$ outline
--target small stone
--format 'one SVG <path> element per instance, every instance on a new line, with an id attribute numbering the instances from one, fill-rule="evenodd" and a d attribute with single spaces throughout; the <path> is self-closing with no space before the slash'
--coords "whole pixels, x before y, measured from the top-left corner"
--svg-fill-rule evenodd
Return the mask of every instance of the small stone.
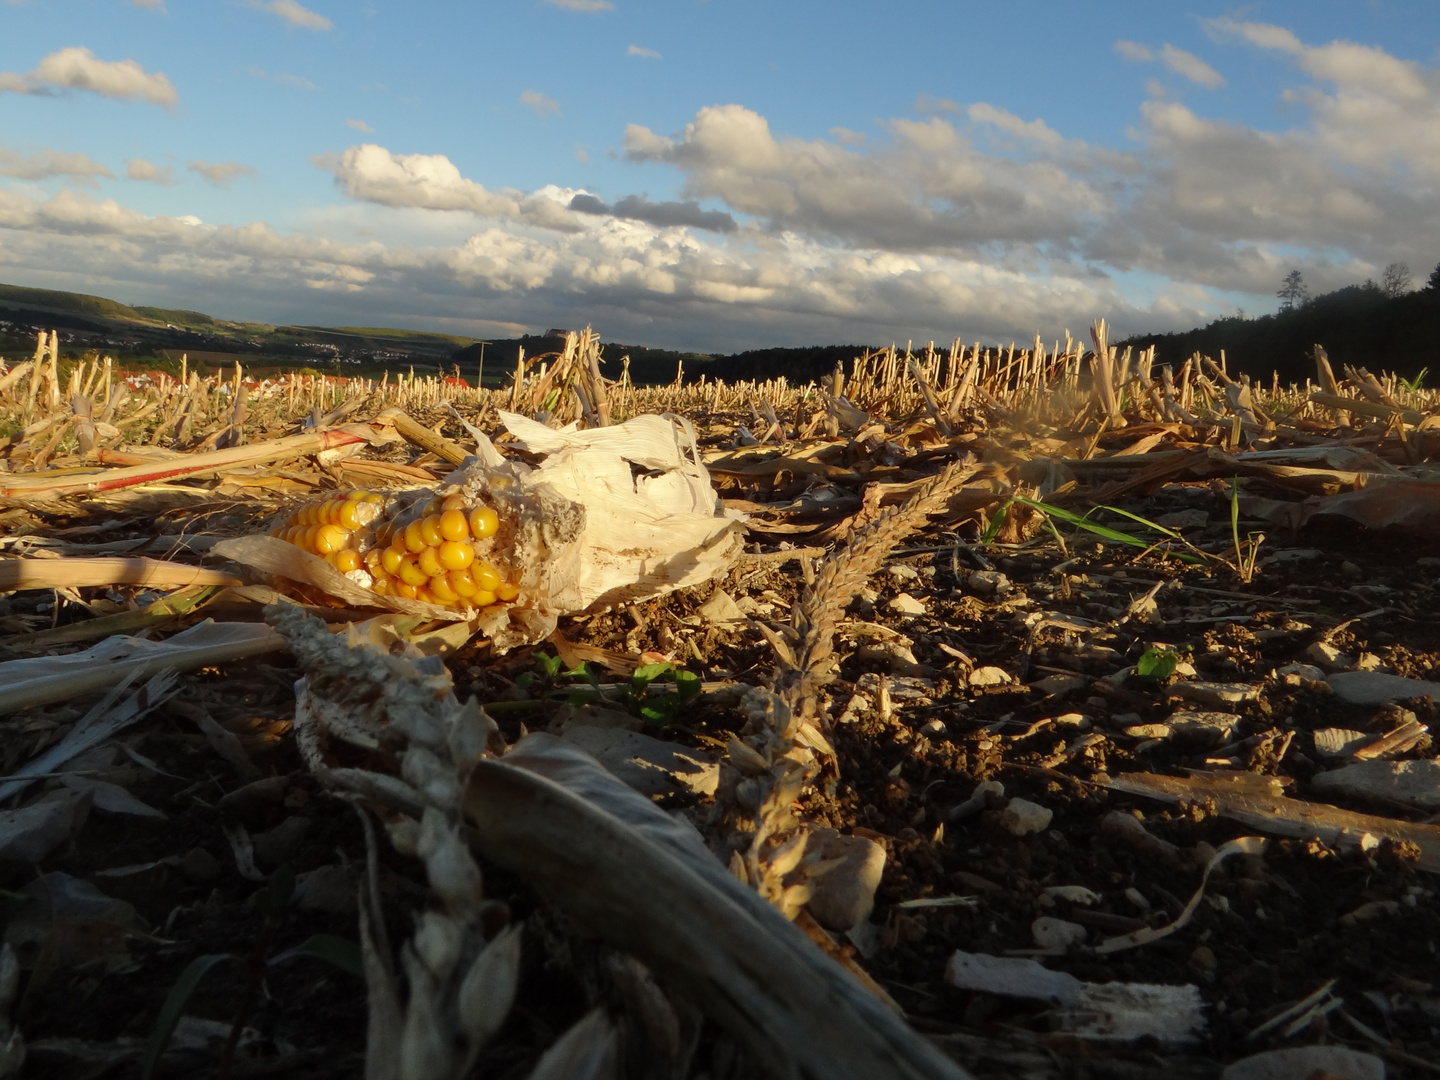
<path id="1" fill-rule="evenodd" d="M 1125 889 L 1124 894 L 1127 900 L 1138 909 L 1142 911 L 1148 911 L 1151 907 L 1150 901 L 1135 886 L 1130 886 Z"/>
<path id="2" fill-rule="evenodd" d="M 1002 595 L 1010 590 L 1011 584 L 1007 576 L 1001 572 L 995 571 L 978 570 L 972 572 L 967 580 L 967 585 L 972 592 L 982 596 Z"/>
<path id="3" fill-rule="evenodd" d="M 1347 766 L 1315 776 L 1312 783 L 1316 791 L 1386 802 L 1396 802 L 1423 810 L 1440 810 L 1440 760 L 1431 759 L 1396 761 L 1376 759 Z"/>
<path id="4" fill-rule="evenodd" d="M 1267 1051 L 1233 1062 L 1222 1071 L 1220 1080 L 1309 1080 L 1312 1076 L 1349 1080 L 1386 1080 L 1385 1062 L 1377 1056 L 1338 1045 L 1328 1044 L 1296 1047 Z"/>
<path id="5" fill-rule="evenodd" d="M 1225 705 L 1233 705 L 1256 701 L 1259 696 L 1259 687 L 1247 684 L 1210 682 L 1182 682 L 1173 685 L 1170 690 L 1182 698 L 1215 708 Z"/>
<path id="6" fill-rule="evenodd" d="M 1275 671 L 1276 676 L 1288 680 L 1293 677 L 1297 682 L 1317 682 L 1325 679 L 1325 673 L 1321 668 L 1314 665 L 1297 662 L 1285 665 Z"/>
<path id="7" fill-rule="evenodd" d="M 938 719 L 931 719 L 921 726 L 920 732 L 929 738 L 933 739 L 942 737 L 947 734 L 948 729 L 944 722 Z"/>
<path id="8" fill-rule="evenodd" d="M 1142 723 L 1142 718 L 1139 713 L 1133 712 L 1116 713 L 1110 718 L 1109 726 L 1122 728 Z M 1100 705 L 1106 704 L 1104 699 L 1100 699 Z"/>
<path id="9" fill-rule="evenodd" d="M 1314 642 L 1305 651 L 1306 658 L 1326 671 L 1333 672 L 1350 670 L 1354 664 L 1354 658 L 1326 642 Z"/>
<path id="10" fill-rule="evenodd" d="M 907 565 L 898 563 L 892 565 L 887 568 L 887 572 L 891 578 L 899 582 L 906 582 L 918 580 L 919 574 L 914 568 Z"/>
<path id="11" fill-rule="evenodd" d="M 288 777 L 282 775 L 263 778 L 244 785 L 228 793 L 219 800 L 218 805 L 223 812 L 241 817 L 252 817 L 261 816 L 283 802 L 289 783 Z"/>
<path id="12" fill-rule="evenodd" d="M 1240 720 L 1237 714 L 1219 711 L 1198 711 L 1180 710 L 1171 715 L 1167 722 L 1176 735 L 1202 737 L 1217 742 L 1224 738 L 1228 738 Z"/>
<path id="13" fill-rule="evenodd" d="M 1207 945 L 1201 944 L 1192 951 L 1189 960 L 1191 966 L 1203 973 L 1213 973 L 1217 966 L 1217 959 L 1213 950 Z"/>
<path id="14" fill-rule="evenodd" d="M 1085 906 L 1092 906 L 1103 900 L 1100 895 L 1082 886 L 1076 885 L 1049 886 L 1043 890 L 1045 896 L 1052 897 Z"/>
<path id="15" fill-rule="evenodd" d="M 978 783 L 969 798 L 951 809 L 947 818 L 953 823 L 973 816 L 986 809 L 990 795 L 1000 799 L 1004 794 L 1004 786 L 1000 781 L 986 780 Z"/>
<path id="16" fill-rule="evenodd" d="M 1053 811 L 1047 808 L 1021 798 L 1015 798 L 1010 800 L 1001 814 L 1000 823 L 1002 827 L 1013 835 L 1020 837 L 1045 831 L 1053 817 Z"/>
<path id="17" fill-rule="evenodd" d="M 1069 693 L 1083 690 L 1089 685 L 1087 680 L 1078 676 L 1069 676 L 1058 674 L 1052 674 L 1029 684 L 1033 689 L 1051 696 L 1059 696 Z"/>
<path id="18" fill-rule="evenodd" d="M 1370 652 L 1362 652 L 1356 660 L 1355 665 L 1355 670 L 1362 671 L 1386 671 L 1390 670 L 1380 657 Z"/>
<path id="19" fill-rule="evenodd" d="M 1440 683 L 1408 678 L 1372 671 L 1345 671 L 1331 674 L 1325 679 L 1337 697 L 1354 704 L 1373 705 L 1428 696 L 1434 698 L 1440 697 Z"/>
<path id="20" fill-rule="evenodd" d="M 1069 712 L 1053 717 L 1053 723 L 1059 728 L 1071 728 L 1082 732 L 1090 730 L 1092 723 L 1091 719 L 1084 714 L 1076 712 Z"/>
<path id="21" fill-rule="evenodd" d="M 311 822 L 307 817 L 290 816 L 273 829 L 252 836 L 255 860 L 273 867 L 287 861 L 299 848 L 311 828 Z"/>
<path id="22" fill-rule="evenodd" d="M 884 847 L 865 837 L 841 835 L 829 829 L 815 830 L 811 843 L 817 846 L 823 860 L 841 859 L 840 863 L 812 883 L 813 893 L 806 906 L 816 921 L 826 928 L 838 933 L 845 933 L 867 920 L 873 910 L 875 893 L 882 876 L 886 857 Z"/>
<path id="23" fill-rule="evenodd" d="M 223 868 L 218 859 L 207 850 L 197 846 L 188 850 L 175 864 L 181 875 L 193 882 L 201 884 L 208 884 L 218 879 L 221 875 Z"/>
<path id="24" fill-rule="evenodd" d="M 698 610 L 699 615 L 713 623 L 728 623 L 744 621 L 746 616 L 733 598 L 723 590 L 718 589 Z"/>
<path id="25" fill-rule="evenodd" d="M 1032 938 L 1037 946 L 1043 949 L 1065 950 L 1074 945 L 1084 945 L 1089 935 L 1085 927 L 1075 923 L 1049 916 L 1043 916 L 1034 920 L 1031 926 Z"/>
<path id="26" fill-rule="evenodd" d="M 1351 561 L 1347 560 L 1341 563 L 1340 569 L 1342 574 L 1349 578 L 1358 578 L 1363 576 L 1364 571 L 1359 565 Z"/>
<path id="27" fill-rule="evenodd" d="M 1146 724 L 1130 725 L 1123 729 L 1123 734 L 1129 737 L 1145 739 L 1162 740 L 1171 737 L 1175 732 L 1168 723 L 1144 723 Z"/>
<path id="28" fill-rule="evenodd" d="M 894 614 L 907 617 L 912 617 L 925 614 L 927 609 L 924 603 L 907 593 L 903 592 L 892 599 L 886 606 L 887 610 Z"/>
<path id="29" fill-rule="evenodd" d="M 0 862 L 39 863 L 57 848 L 74 838 L 85 824 L 91 804 L 91 796 L 66 789 L 58 789 L 47 793 L 28 805 L 12 810 L 0 811 Z"/>
<path id="30" fill-rule="evenodd" d="M 989 687 L 1009 684 L 1013 681 L 1010 675 L 1001 668 L 994 666 L 984 666 L 975 669 L 971 672 L 968 678 L 969 685 L 976 687 Z"/>
<path id="31" fill-rule="evenodd" d="M 301 910 L 316 911 L 339 915 L 354 915 L 357 910 L 357 881 L 353 869 L 336 864 L 330 864 L 296 875 L 294 898 L 295 903 Z"/>
<path id="32" fill-rule="evenodd" d="M 1325 728 L 1313 731 L 1313 742 L 1316 753 L 1324 758 L 1341 758 L 1350 756 L 1358 749 L 1374 740 L 1375 736 L 1350 729 L 1332 728 Z"/>

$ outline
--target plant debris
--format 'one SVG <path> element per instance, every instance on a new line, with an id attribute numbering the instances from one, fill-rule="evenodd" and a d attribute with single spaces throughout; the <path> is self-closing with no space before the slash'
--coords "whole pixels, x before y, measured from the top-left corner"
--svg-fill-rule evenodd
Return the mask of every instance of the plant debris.
<path id="1" fill-rule="evenodd" d="M 1110 346 L 1101 322 L 1088 343 L 868 353 L 821 385 L 716 382 L 645 387 L 603 377 L 593 334 L 569 334 L 563 352 L 523 359 L 506 390 L 473 390 L 440 380 L 289 379 L 277 394 L 235 377 L 129 383 L 101 356 L 70 366 L 43 335 L 32 359 L 0 370 L 0 891 L 0 1076 L 555 1077 L 1072 1077 L 1081 1071 L 1143 1076 L 1435 1075 L 1440 1054 L 1440 763 L 1433 737 L 1440 672 L 1440 552 L 1434 544 L 1440 396 L 1359 370 L 1337 378 L 1317 349 L 1319 387 L 1262 387 L 1198 355 L 1173 368 Z M 696 502 L 725 551 L 623 571 L 667 586 L 631 592 L 611 574 L 586 602 L 532 617 L 522 589 L 511 635 L 463 610 L 385 599 L 272 532 L 309 528 L 295 512 L 363 489 L 421 507 L 467 469 L 538 471 L 590 447 L 623 445 L 624 477 L 574 472 L 567 499 L 616 483 L 612 517 L 666 468 L 623 432 L 692 438 Z"/>

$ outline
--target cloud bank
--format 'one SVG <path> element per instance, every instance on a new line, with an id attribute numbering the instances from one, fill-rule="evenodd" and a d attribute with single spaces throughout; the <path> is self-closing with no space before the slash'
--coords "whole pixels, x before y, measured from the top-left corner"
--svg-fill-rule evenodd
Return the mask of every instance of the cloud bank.
<path id="1" fill-rule="evenodd" d="M 86 91 L 114 99 L 143 101 L 169 108 L 178 103 L 178 94 L 164 73 L 147 73 L 135 60 L 107 61 L 97 59 L 89 48 L 67 47 L 47 55 L 28 73 L 0 72 L 0 92 L 36 95 L 52 95 L 68 90 Z"/>
<path id="2" fill-rule="evenodd" d="M 596 324 L 612 336 L 661 344 L 732 348 L 779 342 L 1027 337 L 1037 329 L 1052 338 L 1104 314 L 1122 330 L 1179 329 L 1232 311 L 1235 296 L 1270 297 L 1287 270 L 1299 266 L 1315 291 L 1378 276 L 1388 262 L 1433 266 L 1440 227 L 1440 71 L 1355 43 L 1307 44 L 1282 26 L 1214 19 L 1204 26 L 1222 55 L 1252 53 L 1286 71 L 1287 128 L 1270 131 L 1204 116 L 1178 96 L 1224 84 L 1209 60 L 1167 45 L 1118 42 L 1121 57 L 1164 66 L 1178 78 L 1139 103 L 1128 143 L 1114 148 L 1073 138 L 1041 117 L 1019 115 L 990 100 L 962 102 L 921 94 L 909 115 L 882 118 L 867 135 L 841 126 L 822 137 L 787 136 L 751 107 L 731 102 L 701 107 L 679 131 L 659 131 L 636 121 L 620 132 L 619 154 L 660 198 L 551 184 L 529 191 L 484 186 L 441 153 L 398 153 L 372 142 L 311 159 L 332 177 L 357 222 L 355 236 L 398 235 L 400 223 L 435 214 L 434 243 L 341 242 L 266 225 L 212 226 L 182 217 L 148 216 L 82 192 L 0 192 L 0 266 L 34 266 L 141 289 L 210 288 L 229 298 L 216 311 L 241 314 L 309 304 L 308 318 L 417 320 L 467 315 L 476 326 Z M 99 162 L 48 152 L 0 158 L 0 170 L 92 183 L 109 175 Z M 168 183 L 170 172 L 133 158 L 125 174 L 133 180 Z M 216 184 L 244 174 L 236 163 L 190 165 Z"/>

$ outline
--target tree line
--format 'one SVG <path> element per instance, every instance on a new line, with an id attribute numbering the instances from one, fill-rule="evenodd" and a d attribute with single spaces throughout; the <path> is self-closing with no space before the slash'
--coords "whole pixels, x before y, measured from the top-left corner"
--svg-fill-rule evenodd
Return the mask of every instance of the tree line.
<path id="1" fill-rule="evenodd" d="M 1379 283 L 1371 279 L 1312 297 L 1299 269 L 1289 271 L 1276 294 L 1282 306 L 1274 315 L 1250 317 L 1241 312 L 1189 331 L 1132 336 L 1121 343 L 1138 349 L 1155 345 L 1158 361 L 1177 367 L 1197 351 L 1218 361 L 1223 350 L 1228 370 L 1267 380 L 1273 370 L 1284 384 L 1314 376 L 1313 348 L 1318 343 L 1326 349 L 1333 367 L 1348 364 L 1376 371 L 1392 371 L 1411 379 L 1425 369 L 1440 370 L 1440 264 L 1434 269 L 1424 287 L 1415 291 L 1411 271 L 1403 261 L 1387 265 Z"/>

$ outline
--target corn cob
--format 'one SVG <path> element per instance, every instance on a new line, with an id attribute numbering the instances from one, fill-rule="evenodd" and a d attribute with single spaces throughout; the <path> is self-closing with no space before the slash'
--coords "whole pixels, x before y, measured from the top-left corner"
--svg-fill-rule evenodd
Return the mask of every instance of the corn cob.
<path id="1" fill-rule="evenodd" d="M 491 560 L 493 540 L 499 529 L 499 517 L 492 507 L 468 504 L 462 495 L 454 494 L 399 512 L 378 493 L 356 491 L 300 507 L 270 533 L 324 559 L 354 582 L 378 592 L 455 609 L 482 608 L 515 600 L 519 589 Z"/>

